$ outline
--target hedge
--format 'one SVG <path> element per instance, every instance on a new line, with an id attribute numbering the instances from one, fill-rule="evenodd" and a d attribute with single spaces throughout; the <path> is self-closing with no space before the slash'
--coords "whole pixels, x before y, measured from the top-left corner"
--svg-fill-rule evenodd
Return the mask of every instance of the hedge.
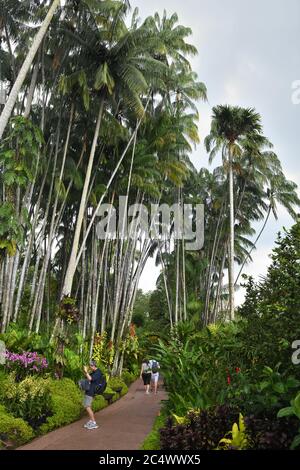
<path id="1" fill-rule="evenodd" d="M 23 420 L 20 418 L 15 418 L 11 415 L 8 414 L 3 405 L 0 405 L 0 434 L 3 440 L 8 440 L 12 442 L 16 446 L 21 445 L 32 439 L 34 435 L 33 429 Z"/>

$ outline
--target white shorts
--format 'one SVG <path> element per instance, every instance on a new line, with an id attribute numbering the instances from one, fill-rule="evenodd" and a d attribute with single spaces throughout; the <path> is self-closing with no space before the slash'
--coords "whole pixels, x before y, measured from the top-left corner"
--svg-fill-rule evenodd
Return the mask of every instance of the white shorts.
<path id="1" fill-rule="evenodd" d="M 151 378 L 151 380 L 155 382 L 156 383 L 158 382 L 159 376 L 159 372 L 155 373 L 152 373 Z"/>

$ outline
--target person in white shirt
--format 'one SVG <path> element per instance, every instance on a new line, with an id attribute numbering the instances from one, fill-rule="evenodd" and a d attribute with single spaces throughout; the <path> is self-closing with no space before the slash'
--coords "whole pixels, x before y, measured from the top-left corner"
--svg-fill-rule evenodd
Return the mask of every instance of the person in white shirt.
<path id="1" fill-rule="evenodd" d="M 159 377 L 159 372 L 160 366 L 159 362 L 153 359 L 149 361 L 150 363 L 152 373 L 151 374 L 151 381 L 154 386 L 154 393 L 157 394 L 158 383 Z"/>

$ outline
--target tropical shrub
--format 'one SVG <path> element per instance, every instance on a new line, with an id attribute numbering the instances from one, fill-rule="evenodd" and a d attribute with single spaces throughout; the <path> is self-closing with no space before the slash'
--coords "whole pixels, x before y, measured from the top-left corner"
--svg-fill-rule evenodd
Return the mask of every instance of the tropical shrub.
<path id="1" fill-rule="evenodd" d="M 6 333 L 0 334 L 0 339 L 4 341 L 7 349 L 16 353 L 21 353 L 24 351 L 31 351 L 34 343 L 41 337 L 35 333 L 29 333 L 28 330 L 16 324 L 12 323 L 9 327 Z"/>
<path id="2" fill-rule="evenodd" d="M 120 378 L 116 377 L 111 377 L 109 380 L 108 384 L 110 388 L 114 391 L 116 391 L 120 389 L 121 388 L 120 396 L 122 396 L 126 394 L 128 392 L 128 388 L 126 384 Z"/>
<path id="3" fill-rule="evenodd" d="M 61 301 L 58 307 L 57 308 L 57 316 L 71 325 L 73 323 L 78 323 L 80 318 L 80 314 L 79 310 L 76 305 L 76 299 L 72 298 L 69 296 L 64 296 Z"/>
<path id="4" fill-rule="evenodd" d="M 278 412 L 277 417 L 280 418 L 294 416 L 300 420 L 300 392 L 299 392 L 294 399 L 291 400 L 290 405 L 291 406 L 283 408 Z M 298 433 L 294 438 L 291 444 L 291 449 L 294 449 L 300 446 L 300 426 L 298 429 Z"/>
<path id="5" fill-rule="evenodd" d="M 104 408 L 108 405 L 106 400 L 105 399 L 102 395 L 96 395 L 93 400 L 92 404 L 92 408 L 94 412 L 100 411 L 100 410 Z"/>
<path id="6" fill-rule="evenodd" d="M 136 377 L 137 376 L 127 370 L 123 370 L 121 377 L 122 381 L 128 386 L 135 381 Z"/>
<path id="7" fill-rule="evenodd" d="M 27 442 L 33 438 L 34 434 L 33 430 L 23 419 L 14 417 L 9 414 L 4 406 L 0 404 L 0 430 L 1 440 L 6 441 L 10 441 L 16 446 L 21 445 Z"/>
<path id="8" fill-rule="evenodd" d="M 19 382 L 15 382 L 15 374 L 11 372 L 8 376 L 1 391 L 1 400 L 8 412 L 17 418 L 21 418 L 31 425 L 31 427 L 36 430 L 46 421 L 47 417 L 52 414 L 52 410 L 50 396 L 50 390 L 47 382 L 45 379 L 29 376 Z"/>
<path id="9" fill-rule="evenodd" d="M 39 356 L 37 352 L 25 352 L 25 351 L 21 354 L 6 351 L 5 358 L 5 366 L 8 371 L 15 372 L 15 377 L 17 381 L 19 381 L 26 377 L 29 374 L 40 374 L 44 372 L 48 367 L 48 363 L 46 357 Z"/>
<path id="10" fill-rule="evenodd" d="M 168 418 L 165 426 L 160 431 L 160 437 L 161 449 L 176 450 L 192 450 L 199 449 L 212 450 L 217 448 L 221 439 L 222 439 L 234 423 L 238 421 L 239 415 L 237 410 L 227 406 L 220 406 L 196 412 L 192 411 L 188 413 L 186 422 L 179 424 L 174 424 L 174 418 Z"/>
<path id="11" fill-rule="evenodd" d="M 111 395 L 112 396 L 111 401 L 114 402 L 118 399 L 119 395 L 108 385 L 110 384 L 108 384 L 105 390 L 104 395 L 104 397 L 107 393 L 107 395 Z"/>
<path id="12" fill-rule="evenodd" d="M 223 450 L 245 450 L 248 446 L 248 442 L 244 420 L 244 419 L 241 413 L 239 416 L 239 423 L 234 423 L 231 430 L 228 435 L 221 439 L 219 443 L 219 448 Z"/>
<path id="13" fill-rule="evenodd" d="M 239 309 L 239 315 L 246 320 L 240 332 L 239 337 L 244 346 L 245 355 L 254 372 L 264 365 L 274 368 L 279 361 L 284 370 L 300 378 L 300 370 L 291 362 L 291 343 L 300 338 L 300 297 L 299 293 L 300 277 L 300 221 L 287 232 L 279 236 L 272 254 L 272 262 L 268 270 L 266 278 L 262 281 L 255 284 L 252 278 L 248 278 L 245 302 Z"/>
<path id="14" fill-rule="evenodd" d="M 64 352 L 64 376 L 70 378 L 75 382 L 77 383 L 80 378 L 81 378 L 83 373 L 82 370 L 83 369 L 82 365 L 82 361 L 80 357 L 80 356 L 70 349 L 65 347 Z"/>
<path id="15" fill-rule="evenodd" d="M 250 375 L 241 371 L 233 377 L 227 387 L 226 400 L 242 409 L 244 413 L 250 413 L 254 414 L 274 409 L 278 409 L 292 397 L 294 389 L 300 386 L 300 381 L 293 376 L 288 375 L 284 373 L 279 372 L 280 364 L 278 364 L 274 370 L 267 366 L 263 367 L 257 382 L 252 384 Z"/>
<path id="16" fill-rule="evenodd" d="M 96 362 L 99 367 L 103 366 L 105 368 L 110 370 L 112 368 L 115 352 L 113 343 L 109 340 L 106 330 L 101 334 L 97 332 L 94 339 L 93 352 L 92 357 Z"/>
<path id="17" fill-rule="evenodd" d="M 45 423 L 40 428 L 40 432 L 44 434 L 54 429 L 70 423 L 80 418 L 83 409 L 82 402 L 82 395 L 78 387 L 71 379 L 64 378 L 60 380 L 48 379 L 47 382 L 50 390 L 51 400 L 52 416 L 48 417 Z"/>
<path id="18" fill-rule="evenodd" d="M 257 450 L 287 450 L 290 448 L 299 428 L 299 421 L 294 417 L 285 417 L 278 420 L 275 412 L 268 412 L 263 412 L 258 415 L 250 415 L 245 418 L 246 431 L 250 448 Z"/>

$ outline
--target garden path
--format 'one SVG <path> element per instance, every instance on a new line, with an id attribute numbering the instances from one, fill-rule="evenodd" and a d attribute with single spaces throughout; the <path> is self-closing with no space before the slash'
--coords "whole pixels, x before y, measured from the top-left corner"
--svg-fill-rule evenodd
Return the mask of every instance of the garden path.
<path id="1" fill-rule="evenodd" d="M 83 426 L 87 420 L 86 415 L 78 421 L 51 432 L 19 448 L 21 450 L 138 450 L 147 435 L 151 430 L 155 419 L 159 412 L 161 405 L 161 400 L 165 400 L 167 396 L 161 384 L 157 395 L 152 394 L 146 395 L 143 388 L 142 382 L 139 378 L 130 386 L 127 394 L 119 400 L 95 414 L 99 428 L 94 430 L 86 430 Z"/>

